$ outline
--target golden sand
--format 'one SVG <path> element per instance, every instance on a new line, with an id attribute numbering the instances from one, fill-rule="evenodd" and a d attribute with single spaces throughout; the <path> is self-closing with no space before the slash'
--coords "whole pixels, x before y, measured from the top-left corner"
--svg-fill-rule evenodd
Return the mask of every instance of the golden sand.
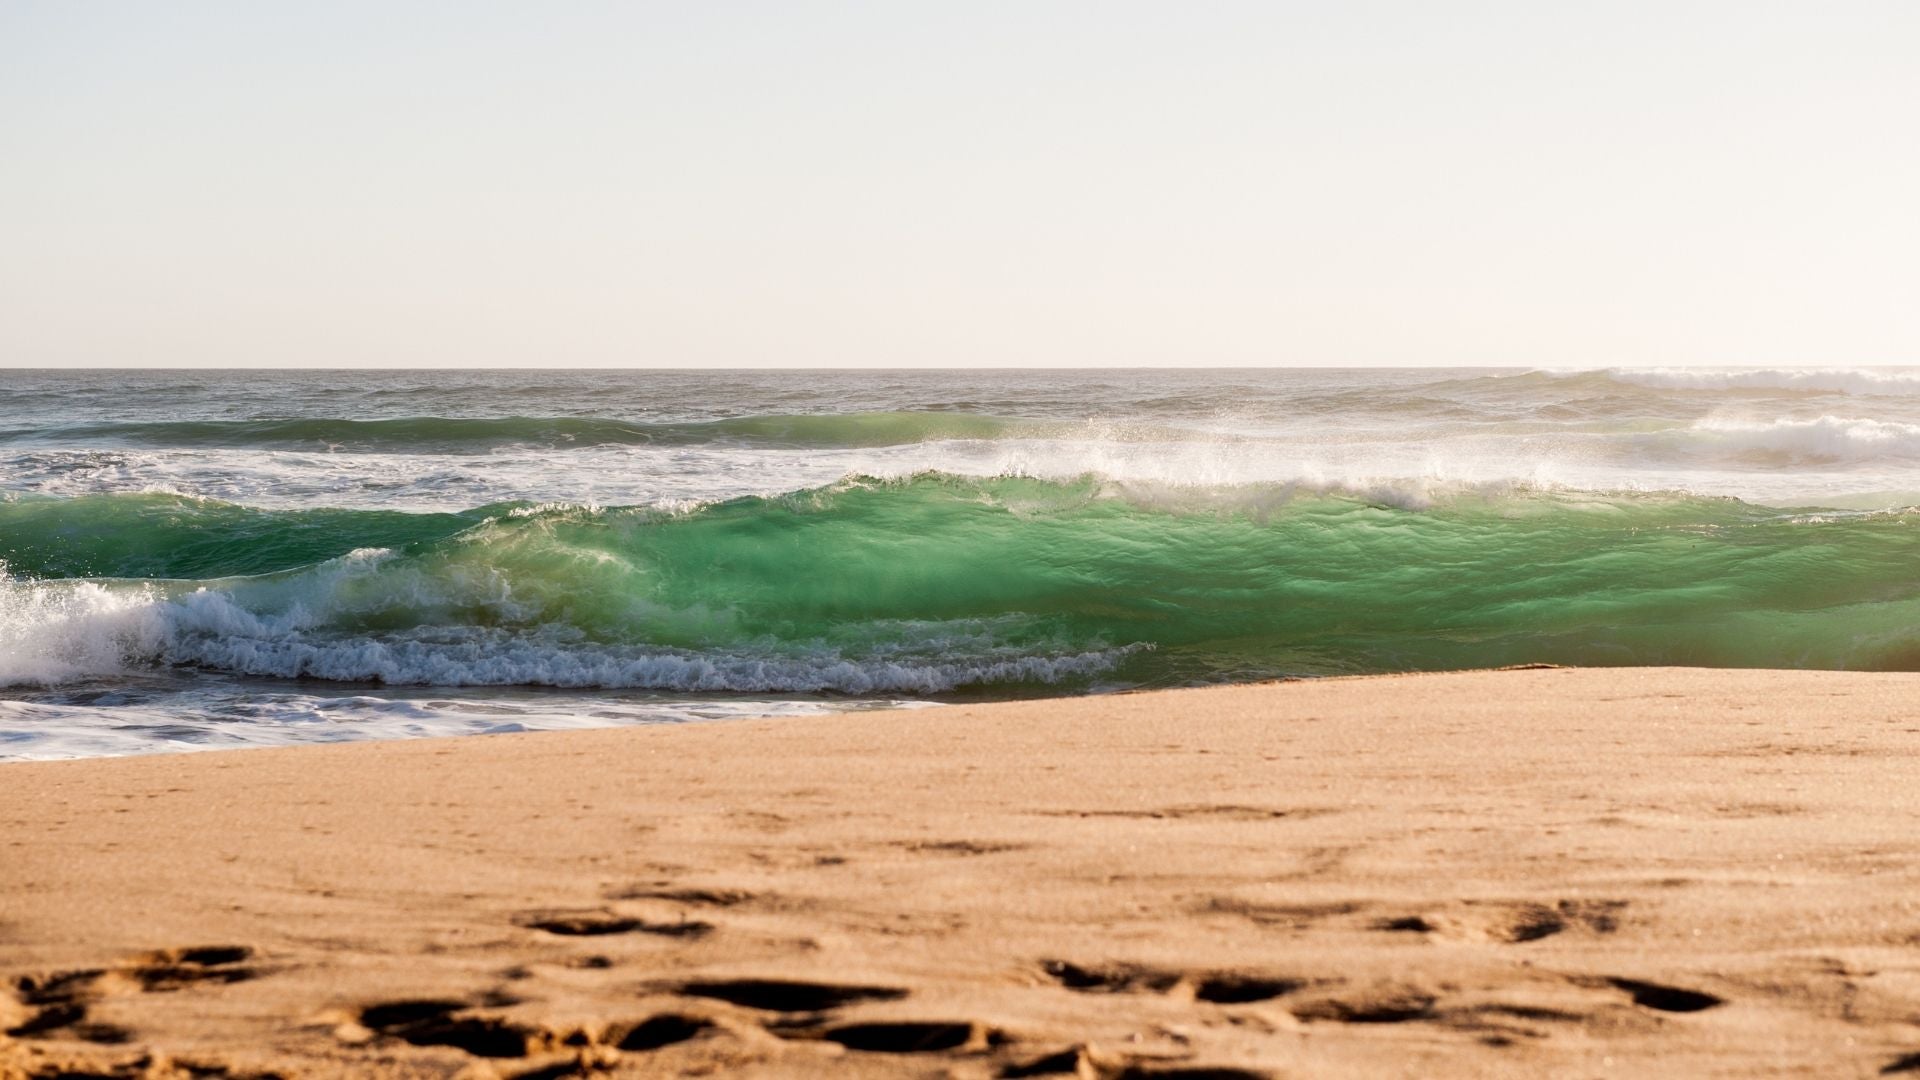
<path id="1" fill-rule="evenodd" d="M 1845 673 L 1633 669 L 1517 671 L 1354 679 L 792 719 L 0 766 L 0 1076 L 562 1076 L 573 1075 L 1245 1077 L 1870 1076 L 1920 1069 L 1920 677 Z"/>

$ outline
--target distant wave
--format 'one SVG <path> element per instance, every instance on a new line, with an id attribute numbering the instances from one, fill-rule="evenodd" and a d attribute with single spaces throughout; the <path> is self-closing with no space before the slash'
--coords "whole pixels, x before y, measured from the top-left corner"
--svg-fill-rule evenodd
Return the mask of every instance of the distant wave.
<path id="1" fill-rule="evenodd" d="M 876 447 L 939 439 L 992 438 L 1059 430 L 1062 424 L 948 411 L 897 411 L 834 414 L 768 415 L 673 423 L 645 423 L 582 417 L 421 417 L 374 419 L 312 417 L 287 419 L 162 421 L 74 424 L 0 431 L 0 443 L 22 443 L 221 448 L 241 447 L 439 452 L 476 451 L 508 446 L 581 447 L 632 445 L 697 445 L 713 443 L 803 448 Z"/>
<path id="2" fill-rule="evenodd" d="M 1604 376 L 1618 382 L 1649 388 L 1691 390 L 1764 389 L 1872 395 L 1920 395 L 1920 372 L 1897 369 L 1854 368 L 1770 368 L 1748 369 L 1672 368 L 1634 369 L 1616 368 L 1605 371 Z"/>
<path id="3" fill-rule="evenodd" d="M 1920 424 L 1825 416 L 1808 419 L 1786 419 L 1762 422 L 1719 419 L 1707 419 L 1694 424 L 1689 432 L 1720 453 L 1753 459 L 1766 464 L 1819 464 L 1920 457 Z"/>
<path id="4" fill-rule="evenodd" d="M 89 578 L 61 577 L 61 506 L 89 520 L 106 511 L 83 500 L 39 500 L 40 530 L 7 529 L 13 577 L 0 581 L 0 683 L 50 683 L 144 666 L 181 665 L 245 674 L 402 684 L 501 685 L 858 693 L 940 693 L 964 687 L 1154 685 L 1295 675 L 1495 665 L 1528 661 L 1920 669 L 1920 517 L 1914 512 L 1806 515 L 1687 495 L 1552 491 L 1517 485 L 1460 489 L 1418 511 L 1356 491 L 1278 486 L 1168 489 L 1081 479 L 969 478 L 935 473 L 894 480 L 856 478 L 775 498 L 743 498 L 676 511 L 568 506 L 497 506 L 455 515 L 308 517 L 181 500 L 155 519 L 156 536 L 206 531 L 207 551 L 231 551 L 190 580 L 153 561 L 168 544 L 133 535 L 123 551 L 97 550 Z M 402 540 L 359 546 L 270 572 L 236 577 L 211 568 L 260 565 L 242 546 L 299 558 L 397 533 Z"/>

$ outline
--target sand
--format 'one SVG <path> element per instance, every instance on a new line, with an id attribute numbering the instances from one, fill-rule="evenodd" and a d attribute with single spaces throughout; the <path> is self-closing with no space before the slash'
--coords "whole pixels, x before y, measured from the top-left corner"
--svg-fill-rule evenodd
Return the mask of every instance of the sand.
<path id="1" fill-rule="evenodd" d="M 1920 1068 L 1920 676 L 1812 672 L 1556 669 L 1339 680 L 822 717 L 0 766 L 0 1075 L 303 1076 L 1569 1076 L 1870 1076 Z"/>

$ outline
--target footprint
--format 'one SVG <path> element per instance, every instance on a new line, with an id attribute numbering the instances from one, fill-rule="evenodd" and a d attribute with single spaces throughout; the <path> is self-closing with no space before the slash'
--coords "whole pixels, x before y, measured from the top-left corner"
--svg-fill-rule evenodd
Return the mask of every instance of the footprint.
<path id="1" fill-rule="evenodd" d="M 1374 929 L 1387 932 L 1434 933 L 1440 929 L 1440 924 L 1420 915 L 1404 916 L 1380 919 L 1373 924 Z"/>
<path id="2" fill-rule="evenodd" d="M 1432 1016 L 1437 996 L 1416 987 L 1386 985 L 1347 995 L 1322 997 L 1291 1007 L 1292 1015 L 1303 1020 L 1320 1020 L 1356 1024 L 1396 1023 L 1425 1019 Z"/>
<path id="3" fill-rule="evenodd" d="M 1427 912 L 1381 919 L 1373 924 L 1375 930 L 1426 934 L 1454 941 L 1489 941 L 1510 944 L 1538 941 L 1580 925 L 1596 933 L 1611 933 L 1618 929 L 1618 915 L 1628 902 L 1609 900 L 1558 901 L 1554 906 L 1529 902 L 1464 901 L 1451 910 Z"/>
<path id="4" fill-rule="evenodd" d="M 1554 910 L 1538 905 L 1524 904 L 1511 907 L 1500 917 L 1495 918 L 1487 928 L 1488 934 L 1496 940 L 1512 943 L 1522 943 L 1537 940 L 1560 933 L 1567 929 L 1567 921 Z"/>
<path id="5" fill-rule="evenodd" d="M 443 999 L 417 999 L 378 1004 L 363 1008 L 357 1017 L 363 1026 L 376 1031 L 387 1031 L 430 1020 L 438 1019 L 468 1007 L 466 1001 Z"/>
<path id="6" fill-rule="evenodd" d="M 1664 1012 L 1687 1013 L 1702 1011 L 1724 1004 L 1725 999 L 1703 992 L 1626 978 L 1608 977 L 1603 982 L 1630 994 L 1634 1004 Z"/>
<path id="7" fill-rule="evenodd" d="M 1305 979 L 1270 977 L 1232 973 L 1223 973 L 1202 977 L 1194 985 L 1195 1000 L 1219 1004 L 1243 1004 L 1269 1000 L 1293 993 L 1310 985 Z"/>
<path id="8" fill-rule="evenodd" d="M 626 1051 L 649 1051 L 690 1040 L 716 1027 L 712 1021 L 703 1018 L 674 1014 L 661 1014 L 641 1022 L 617 1034 L 617 1039 L 610 1033 L 609 1040 L 618 1049 Z"/>
<path id="9" fill-rule="evenodd" d="M 1294 993 L 1310 985 L 1309 980 L 1234 971 L 1187 973 L 1134 965 L 1117 965 L 1088 968 L 1057 959 L 1043 962 L 1043 971 L 1062 987 L 1084 993 L 1175 993 L 1185 986 L 1196 1001 L 1224 1005 L 1260 1002 Z"/>
<path id="10" fill-rule="evenodd" d="M 259 975 L 257 970 L 237 965 L 252 956 L 252 950 L 244 946 L 209 946 L 157 951 L 144 958 L 145 962 L 125 970 L 148 992 L 166 992 L 201 983 L 228 984 L 251 980 Z"/>
<path id="11" fill-rule="evenodd" d="M 1492 1016 L 1534 1021 L 1580 1022 L 1590 1019 L 1585 1014 L 1543 1006 L 1524 1005 L 1499 1002 L 1491 1002 L 1449 1010 L 1449 1015 L 1466 1016 Z"/>
<path id="12" fill-rule="evenodd" d="M 705 980 L 686 983 L 678 987 L 679 992 L 690 996 L 714 999 L 745 1007 L 778 1012 L 821 1012 L 857 1002 L 899 1000 L 909 995 L 905 989 L 867 985 L 843 985 L 767 979 L 739 979 L 735 980 Z"/>
<path id="13" fill-rule="evenodd" d="M 534 1044 L 544 1033 L 537 1029 L 515 1024 L 498 1018 L 477 1017 L 473 1018 L 453 1018 L 424 1022 L 406 1029 L 388 1032 L 415 1046 L 447 1046 L 459 1049 L 475 1056 L 491 1058 L 513 1058 L 529 1056 L 536 1048 Z"/>
<path id="14" fill-rule="evenodd" d="M 121 1026 L 87 1021 L 89 1006 L 105 997 L 131 992 L 172 992 L 197 983 L 229 984 L 255 978 L 259 972 L 237 964 L 253 955 L 247 946 L 209 946 L 162 950 L 145 954 L 117 967 L 54 972 L 44 976 L 22 976 L 14 982 L 19 1004 L 27 1009 L 26 1017 L 4 1031 L 11 1037 L 37 1037 L 59 1032 L 93 1043 L 116 1044 L 131 1041 L 132 1033 Z"/>
<path id="15" fill-rule="evenodd" d="M 464 1015 L 477 1004 L 469 999 L 413 999 L 373 1004 L 358 1010 L 358 1028 L 420 1047 L 451 1047 L 480 1058 L 517 1060 L 564 1050 L 577 1059 L 515 1076 L 570 1076 L 581 1070 L 588 1054 L 597 1054 L 603 1066 L 613 1051 L 646 1052 L 693 1039 L 720 1026 L 704 1017 L 662 1013 L 637 1023 L 610 1026 L 602 1036 L 581 1028 L 559 1030 L 488 1015 Z M 354 1042 L 364 1041 L 366 1033 L 349 1026 L 339 1036 Z"/>
<path id="16" fill-rule="evenodd" d="M 899 1054 L 940 1052 L 970 1047 L 983 1047 L 999 1039 L 998 1033 L 969 1022 L 890 1022 L 853 1024 L 828 1029 L 820 1034 L 821 1038 L 856 1051 Z"/>
<path id="17" fill-rule="evenodd" d="M 1539 904 L 1470 905 L 1460 913 L 1429 913 L 1384 919 L 1374 924 L 1377 930 L 1419 933 L 1457 941 L 1489 940 L 1509 944 L 1534 941 L 1560 933 L 1567 928 L 1566 921 L 1552 909 Z"/>
<path id="18" fill-rule="evenodd" d="M 995 842 L 961 840 L 947 841 L 905 841 L 892 845 L 910 852 L 975 856 L 1002 853 L 1027 849 L 1032 845 L 1021 843 Z"/>
<path id="19" fill-rule="evenodd" d="M 1590 1015 L 1557 1008 L 1505 1002 L 1484 1002 L 1447 1009 L 1435 1019 L 1440 1023 L 1453 1029 L 1478 1036 L 1482 1043 L 1492 1046 L 1511 1046 L 1519 1039 L 1540 1039 L 1549 1037 L 1551 1029 L 1537 1026 L 1543 1024 L 1580 1024 L 1591 1020 Z"/>
<path id="20" fill-rule="evenodd" d="M 23 1003 L 30 1005 L 42 1005 L 64 1003 L 97 996 L 93 992 L 95 984 L 106 973 L 106 969 L 89 969 L 55 973 L 45 976 L 22 976 L 16 980 L 16 988 Z"/>
<path id="21" fill-rule="evenodd" d="M 1115 993 L 1147 991 L 1161 993 L 1169 991 L 1181 981 L 1182 973 L 1130 965 L 1118 965 L 1092 968 L 1084 967 L 1062 960 L 1043 961 L 1042 968 L 1046 975 L 1064 987 L 1081 992 L 1096 993 Z"/>
<path id="22" fill-rule="evenodd" d="M 1629 902 L 1622 900 L 1559 900 L 1556 906 L 1561 914 L 1588 927 L 1592 931 L 1603 934 L 1612 933 L 1618 929 L 1620 913 L 1629 906 Z"/>
<path id="23" fill-rule="evenodd" d="M 373 1031 L 418 1046 L 449 1046 L 483 1058 L 517 1058 L 554 1047 L 560 1041 L 544 1029 L 517 1024 L 495 1017 L 463 1017 L 454 1015 L 470 1006 L 466 1001 L 443 999 L 417 999 L 377 1004 L 363 1008 L 357 1017 L 361 1025 Z"/>
<path id="24" fill-rule="evenodd" d="M 228 945 L 191 947 L 159 951 L 148 955 L 152 963 L 176 965 L 194 965 L 202 967 L 214 967 L 238 963 L 251 957 L 254 952 L 249 946 Z"/>
<path id="25" fill-rule="evenodd" d="M 526 913 L 515 919 L 517 925 L 561 936 L 597 936 L 632 933 L 639 933 L 675 937 L 697 937 L 706 935 L 716 929 L 712 924 L 695 920 L 685 920 L 669 923 L 655 923 L 602 910 L 587 911 L 550 911 Z"/>
<path id="26" fill-rule="evenodd" d="M 1078 1075 L 1093 1070 L 1084 1046 L 1075 1046 L 1023 1062 L 1012 1063 L 999 1071 L 998 1077 L 1009 1079 L 1061 1075 Z"/>
<path id="27" fill-rule="evenodd" d="M 75 1003 L 55 1003 L 31 1011 L 23 1021 L 5 1030 L 7 1036 L 19 1038 L 31 1038 L 79 1023 L 86 1015 L 86 1006 Z"/>
<path id="28" fill-rule="evenodd" d="M 655 885 L 643 885 L 612 890 L 605 895 L 611 900 L 661 900 L 695 905 L 729 907 L 747 903 L 758 899 L 758 894 L 744 889 L 720 888 L 674 887 L 663 883 Z"/>
<path id="29" fill-rule="evenodd" d="M 1293 993 L 1309 985 L 1308 980 L 1236 972 L 1184 973 L 1135 965 L 1117 965 L 1088 968 L 1061 960 L 1043 962 L 1042 969 L 1051 978 L 1065 988 L 1085 993 L 1174 992 L 1183 986 L 1190 987 L 1194 1000 L 1216 1004 L 1242 1004 L 1263 1001 Z"/>
<path id="30" fill-rule="evenodd" d="M 1229 896 L 1214 896 L 1194 908 L 1197 914 L 1225 914 L 1243 917 L 1261 926 L 1272 926 L 1298 930 L 1309 928 L 1326 919 L 1355 914 L 1367 906 L 1361 903 L 1345 901 L 1318 903 L 1265 902 Z"/>

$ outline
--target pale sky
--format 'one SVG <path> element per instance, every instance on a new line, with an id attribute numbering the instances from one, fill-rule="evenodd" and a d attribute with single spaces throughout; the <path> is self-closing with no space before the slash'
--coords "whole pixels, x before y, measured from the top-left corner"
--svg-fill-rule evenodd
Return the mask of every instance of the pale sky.
<path id="1" fill-rule="evenodd" d="M 839 366 L 1920 364 L 1920 4 L 1912 0 L 1665 2 L 1046 2 L 355 2 L 0 0 L 0 366 Z"/>

